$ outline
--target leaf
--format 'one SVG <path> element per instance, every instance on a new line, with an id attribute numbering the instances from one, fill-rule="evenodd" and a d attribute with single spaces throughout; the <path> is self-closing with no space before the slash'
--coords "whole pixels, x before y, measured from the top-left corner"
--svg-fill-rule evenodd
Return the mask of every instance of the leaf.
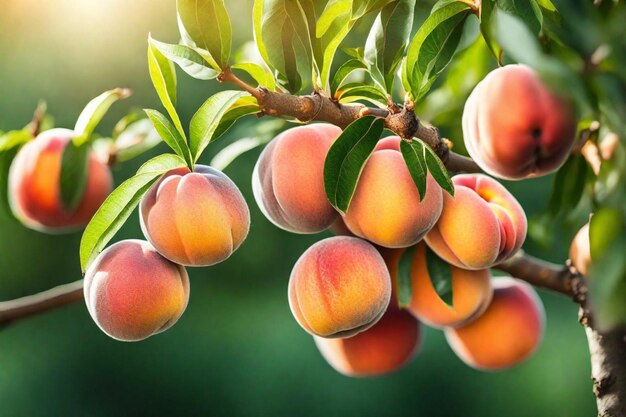
<path id="1" fill-rule="evenodd" d="M 61 162 L 60 179 L 59 187 L 60 187 L 61 200 L 64 206 L 69 212 L 73 212 L 77 208 L 83 197 L 86 188 L 88 177 L 88 167 L 90 146 L 86 142 L 78 145 L 73 141 L 69 141 L 64 149 Z"/>
<path id="2" fill-rule="evenodd" d="M 348 103 L 360 100 L 366 100 L 377 106 L 386 107 L 387 97 L 383 91 L 376 87 L 359 83 L 352 83 L 342 86 L 341 88 L 336 94 L 336 99 L 341 103 Z"/>
<path id="3" fill-rule="evenodd" d="M 193 159 L 191 155 L 189 147 L 186 141 L 179 133 L 167 118 L 158 111 L 149 109 L 144 110 L 160 137 L 175 153 L 185 160 L 190 169 L 193 167 Z"/>
<path id="4" fill-rule="evenodd" d="M 441 160 L 433 150 L 428 145 L 424 144 L 425 154 L 425 160 L 428 170 L 439 185 L 452 196 L 454 196 L 454 186 L 450 178 L 447 170 L 445 166 Z"/>
<path id="5" fill-rule="evenodd" d="M 464 22 L 470 14 L 470 9 L 467 4 L 460 2 L 452 2 L 438 9 L 429 16 L 409 44 L 407 55 L 403 69 L 403 81 L 406 90 L 412 94 L 414 100 L 418 100 L 426 94 L 437 77 L 450 62 L 461 40 Z"/>
<path id="6" fill-rule="evenodd" d="M 79 116 L 74 129 L 78 136 L 73 140 L 79 145 L 89 140 L 95 128 L 107 112 L 112 104 L 121 99 L 127 98 L 131 95 L 131 91 L 127 89 L 117 88 L 105 92 L 92 100 L 88 103 Z"/>
<path id="7" fill-rule="evenodd" d="M 398 295 L 398 301 L 399 307 L 404 308 L 409 306 L 413 297 L 412 274 L 412 269 L 417 246 L 413 246 L 407 248 L 403 251 L 398 264 L 397 281 L 396 283 Z"/>
<path id="8" fill-rule="evenodd" d="M 221 118 L 218 125 L 213 134 L 211 140 L 212 141 L 216 140 L 222 136 L 238 119 L 247 115 L 255 114 L 261 111 L 255 97 L 244 95 L 235 101 Z"/>
<path id="9" fill-rule="evenodd" d="M 412 140 L 410 143 L 406 141 L 402 140 L 400 144 L 400 149 L 408 168 L 412 178 L 418 190 L 421 202 L 426 194 L 427 180 L 427 168 L 425 158 L 425 144 L 420 140 Z"/>
<path id="10" fill-rule="evenodd" d="M 178 115 L 175 108 L 176 104 L 176 75 L 173 63 L 168 60 L 158 49 L 153 43 L 153 39 L 149 36 L 148 59 L 150 76 L 155 89 L 163 105 L 173 122 L 175 127 L 183 138 L 186 138 L 185 133 Z"/>
<path id="11" fill-rule="evenodd" d="M 125 115 L 116 123 L 114 127 L 111 135 L 112 139 L 116 139 L 122 132 L 129 128 L 129 126 L 138 121 L 145 118 L 144 112 L 139 110 L 135 110 Z"/>
<path id="12" fill-rule="evenodd" d="M 364 165 L 375 147 L 382 133 L 384 126 L 384 120 L 372 116 L 365 116 L 356 120 L 347 127 L 333 144 L 326 157 L 324 168 L 324 181 L 326 194 L 331 204 L 343 214 L 347 211 Z"/>
<path id="13" fill-rule="evenodd" d="M 623 255 L 626 244 L 624 215 L 619 209 L 611 208 L 602 208 L 593 215 L 590 222 L 590 238 L 591 256 L 593 260 L 588 279 L 590 293 L 589 296 L 596 323 L 602 330 L 608 331 L 617 326 L 626 324 L 626 305 L 623 301 L 626 297 L 626 259 Z"/>
<path id="14" fill-rule="evenodd" d="M 138 170 L 137 174 L 124 182 L 111 193 L 97 211 L 87 226 L 82 237 L 80 247 L 80 259 L 82 271 L 85 272 L 93 260 L 104 248 L 126 221 L 145 193 L 158 179 L 162 175 L 169 170 L 185 166 L 185 161 L 178 156 L 170 154 L 163 154 L 147 162 Z"/>
<path id="15" fill-rule="evenodd" d="M 408 42 L 413 22 L 415 0 L 396 0 L 385 6 L 378 16 L 369 34 L 365 48 L 365 58 L 371 72 L 381 74 L 382 80 L 378 80 L 388 93 L 392 91 L 394 79 Z"/>
<path id="16" fill-rule="evenodd" d="M 323 89 L 328 85 L 332 63 L 336 52 L 341 42 L 345 38 L 352 28 L 355 22 L 352 18 L 352 0 L 330 0 L 316 23 L 316 36 L 320 41 L 323 59 L 321 72 L 320 76 Z"/>
<path id="17" fill-rule="evenodd" d="M 298 92 L 302 86 L 302 81 L 311 78 L 313 66 L 313 48 L 310 40 L 308 22 L 307 18 L 299 0 L 266 0 L 262 9 L 263 16 L 259 21 L 255 20 L 255 24 L 260 24 L 260 34 L 263 44 L 272 46 L 264 49 L 268 66 L 276 71 L 279 79 L 291 93 Z"/>
<path id="18" fill-rule="evenodd" d="M 0 206 L 9 218 L 15 218 L 10 206 L 9 197 L 9 190 L 8 177 L 11 164 L 21 147 L 29 141 L 33 139 L 30 129 L 24 129 L 6 132 L 0 138 Z"/>
<path id="19" fill-rule="evenodd" d="M 190 124 L 190 149 L 193 162 L 197 161 L 203 151 L 213 138 L 213 135 L 217 128 L 223 116 L 239 98 L 247 94 L 240 91 L 225 90 L 208 98 L 194 115 Z"/>
<path id="20" fill-rule="evenodd" d="M 201 54 L 191 47 L 184 45 L 169 44 L 157 41 L 152 39 L 152 44 L 169 60 L 179 65 L 181 69 L 194 78 L 202 80 L 210 80 L 216 78 L 219 74 Z"/>
<path id="21" fill-rule="evenodd" d="M 270 91 L 275 91 L 276 89 L 275 80 L 273 74 L 269 72 L 263 67 L 255 63 L 249 62 L 231 65 L 231 69 L 238 69 L 246 72 L 257 82 L 259 86 L 263 86 Z"/>
<path id="22" fill-rule="evenodd" d="M 570 156 L 563 166 L 559 169 L 555 177 L 548 206 L 548 211 L 554 216 L 572 211 L 578 204 L 582 198 L 585 187 L 588 169 L 587 163 L 584 157 L 580 154 L 575 154 Z"/>
<path id="23" fill-rule="evenodd" d="M 452 308 L 453 304 L 452 267 L 446 262 L 437 256 L 429 247 L 425 245 L 426 266 L 434 289 L 440 299 Z"/>
<path id="24" fill-rule="evenodd" d="M 366 64 L 360 60 L 356 59 L 350 59 L 340 66 L 337 70 L 331 82 L 330 87 L 331 94 L 334 98 L 336 92 L 350 74 L 356 70 L 367 69 Z"/>
<path id="25" fill-rule="evenodd" d="M 254 0 L 253 9 L 253 31 L 254 38 L 259 54 L 263 59 L 266 64 L 270 61 L 268 56 L 266 47 L 262 37 L 262 24 L 264 12 L 264 0 Z"/>
<path id="26" fill-rule="evenodd" d="M 151 149 L 160 143 L 162 139 L 157 132 L 150 119 L 142 118 L 128 125 L 125 129 L 118 133 L 114 143 L 115 144 L 116 160 L 120 162 L 124 162 L 134 158 Z"/>
<path id="27" fill-rule="evenodd" d="M 228 66 L 230 56 L 232 32 L 229 14 L 224 4 L 224 0 L 177 0 L 177 10 L 180 21 L 190 39 L 192 39 L 196 46 L 207 51 L 215 61 L 218 67 L 214 70 L 220 71 Z"/>

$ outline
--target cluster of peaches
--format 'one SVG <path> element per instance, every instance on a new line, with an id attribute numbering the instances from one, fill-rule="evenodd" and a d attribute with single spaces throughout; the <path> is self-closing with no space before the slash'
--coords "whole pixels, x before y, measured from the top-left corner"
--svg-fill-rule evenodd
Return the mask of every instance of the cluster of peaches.
<path id="1" fill-rule="evenodd" d="M 288 287 L 288 298 L 292 313 L 302 328 L 312 335 L 322 355 L 337 371 L 350 376 L 378 375 L 394 371 L 408 362 L 420 347 L 420 323 L 443 329 L 451 348 L 467 364 L 478 369 L 493 370 L 508 368 L 528 358 L 540 343 L 544 327 L 544 314 L 540 299 L 529 284 L 512 278 L 491 279 L 490 268 L 512 257 L 521 247 L 526 237 L 527 221 L 522 207 L 503 185 L 485 174 L 461 174 L 451 177 L 456 191 L 453 197 L 441 189 L 428 173 L 426 193 L 421 198 L 400 151 L 401 138 L 393 136 L 380 140 L 363 168 L 350 205 L 345 213 L 338 213 L 326 199 L 323 176 L 325 157 L 342 130 L 328 124 L 312 124 L 287 130 L 270 142 L 261 155 L 254 170 L 253 185 L 255 198 L 264 215 L 278 227 L 294 233 L 316 233 L 329 229 L 338 235 L 317 242 L 302 255 L 293 268 Z M 547 174 L 562 165 L 570 151 L 576 132 L 575 114 L 569 103 L 550 91 L 532 70 L 524 66 L 512 65 L 494 70 L 474 90 L 464 110 L 463 125 L 466 147 L 484 171 L 500 178 L 519 179 Z M 432 251 L 451 267 L 452 300 L 449 305 L 440 296 L 427 265 L 427 251 Z M 398 298 L 399 263 L 404 253 L 410 250 L 411 300 L 401 307 Z"/>

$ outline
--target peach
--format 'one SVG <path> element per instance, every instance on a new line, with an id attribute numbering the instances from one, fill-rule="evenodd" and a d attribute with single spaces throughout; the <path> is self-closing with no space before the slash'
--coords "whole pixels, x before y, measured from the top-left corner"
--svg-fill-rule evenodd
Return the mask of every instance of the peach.
<path id="1" fill-rule="evenodd" d="M 389 273 L 382 257 L 371 244 L 358 238 L 343 236 L 336 236 L 319 241 L 304 252 L 295 265 L 290 276 L 288 295 L 291 310 L 297 322 L 308 332 L 314 335 L 329 338 L 352 336 L 373 326 L 381 317 L 389 304 L 391 293 L 391 285 Z"/>
<path id="2" fill-rule="evenodd" d="M 491 275 L 488 269 L 472 271 L 451 266 L 452 280 L 452 305 L 448 305 L 437 293 L 428 270 L 426 258 L 426 246 L 421 242 L 415 249 L 411 262 L 412 297 L 407 309 L 418 319 L 429 326 L 437 328 L 464 325 L 482 314 L 488 306 L 491 300 L 493 291 L 491 283 Z M 394 249 L 383 252 L 383 256 L 387 263 L 393 283 L 393 292 L 396 293 L 397 283 L 398 265 L 405 249 Z"/>
<path id="3" fill-rule="evenodd" d="M 60 181 L 62 156 L 66 145 L 77 135 L 72 130 L 56 128 L 42 133 L 22 147 L 13 161 L 9 171 L 9 200 L 15 216 L 26 226 L 36 230 L 51 233 L 60 233 L 76 230 L 87 224 L 111 191 L 113 186 L 112 175 L 107 165 L 92 151 L 89 157 L 87 181 L 83 196 L 74 210 L 67 209 L 61 199 Z"/>
<path id="4" fill-rule="evenodd" d="M 253 178 L 253 190 L 258 206 L 266 217 L 277 226 L 288 231 L 298 233 L 316 233 L 327 229 L 339 216 L 326 197 L 323 174 L 325 158 L 332 144 L 341 133 L 341 129 L 331 124 L 313 124 L 292 128 L 281 133 L 269 143 L 261 154 L 254 169 Z"/>
<path id="5" fill-rule="evenodd" d="M 587 223 L 578 231 L 573 240 L 570 247 L 569 256 L 573 266 L 583 275 L 587 275 L 591 266 L 592 261 L 591 258 L 590 246 L 589 227 L 589 223 Z"/>
<path id="6" fill-rule="evenodd" d="M 551 90 L 539 77 L 535 71 L 525 65 L 508 65 L 492 71 L 475 87 L 465 104 L 462 121 L 465 145 L 469 154 L 482 169 L 493 176 L 506 179 L 520 179 L 545 175 L 558 169 L 565 161 L 571 149 L 576 134 L 577 122 L 575 111 L 571 103 Z"/>
<path id="7" fill-rule="evenodd" d="M 490 177 L 480 174 L 463 174 L 452 177 L 455 188 L 455 197 L 445 194 L 442 214 L 437 224 L 424 239 L 428 245 L 443 259 L 452 264 L 461 268 L 474 270 L 488 268 L 509 258 L 517 252 L 525 240 L 527 229 L 527 220 L 522 207 L 506 188 Z"/>
<path id="8" fill-rule="evenodd" d="M 140 216 L 142 229 L 147 239 L 163 256 L 176 263 L 188 266 L 206 266 L 218 263 L 228 258 L 244 241 L 249 230 L 250 218 L 248 207 L 239 189 L 225 174 L 211 167 L 196 164 L 193 173 L 186 167 L 174 169 L 163 175 L 148 191 L 141 201 Z"/>
<path id="9" fill-rule="evenodd" d="M 503 278 L 494 280 L 494 293 L 492 302 L 484 314 L 467 325 L 459 328 L 449 328 L 444 331 L 447 339 L 454 352 L 468 365 L 481 370 L 498 370 L 508 368 L 525 360 L 535 351 L 542 339 L 544 328 L 544 311 L 541 301 L 532 286 L 522 281 L 509 278 Z"/>
<path id="10" fill-rule="evenodd" d="M 416 354 L 419 349 L 421 338 L 421 327 L 419 321 L 412 316 L 408 311 L 390 307 L 380 320 L 369 329 L 351 337 L 329 339 L 315 336 L 314 340 L 319 350 L 328 363 L 337 371 L 347 376 L 357 377 L 382 375 L 398 370 L 409 362 Z"/>
<path id="11" fill-rule="evenodd" d="M 189 296 L 189 279 L 184 267 L 174 264 L 160 255 L 148 242 L 137 240 L 123 240 L 111 246 L 101 253 L 87 270 L 84 283 L 84 294 L 88 311 L 98 326 L 108 335 L 120 341 L 139 341 L 170 328 L 182 315 L 187 305 Z"/>
<path id="12" fill-rule="evenodd" d="M 426 194 L 420 203 L 419 194 L 400 151 L 400 137 L 395 136 L 385 138 L 379 142 L 364 167 L 350 205 L 343 219 L 351 232 L 376 244 L 391 248 L 406 247 L 416 244 L 435 224 L 441 213 L 443 205 L 442 190 L 429 173 L 427 177 L 427 187 Z"/>

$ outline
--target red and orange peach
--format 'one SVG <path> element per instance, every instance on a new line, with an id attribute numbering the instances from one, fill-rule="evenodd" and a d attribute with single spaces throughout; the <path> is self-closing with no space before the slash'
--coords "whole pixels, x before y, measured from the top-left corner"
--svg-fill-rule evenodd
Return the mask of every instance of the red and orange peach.
<path id="1" fill-rule="evenodd" d="M 290 275 L 288 297 L 291 310 L 298 323 L 308 332 L 314 335 L 328 338 L 352 336 L 373 326 L 381 317 L 389 304 L 391 293 L 391 285 L 389 273 L 382 257 L 372 245 L 365 241 L 354 237 L 338 236 L 321 240 L 306 250 L 296 263 Z"/>
<path id="2" fill-rule="evenodd" d="M 253 190 L 258 206 L 266 217 L 277 226 L 285 230 L 298 233 L 316 233 L 327 229 L 339 216 L 329 202 L 325 193 L 323 172 L 326 155 L 332 144 L 341 133 L 341 128 L 328 124 L 313 124 L 292 128 L 280 134 L 269 143 L 260 156 L 253 173 Z"/>
<path id="3" fill-rule="evenodd" d="M 137 240 L 125 240 L 112 245 L 99 255 L 86 272 L 84 284 L 84 295 L 88 310 L 97 325 L 112 338 L 123 341 L 139 341 L 170 328 L 182 315 L 187 305 L 189 296 L 189 285 L 188 276 L 184 268 L 171 262 L 160 255 L 148 242 Z"/>
<path id="4" fill-rule="evenodd" d="M 83 195 L 75 209 L 71 210 L 66 207 L 61 198 L 60 178 L 62 157 L 66 146 L 76 135 L 74 131 L 58 128 L 43 132 L 34 139 L 23 146 L 16 156 L 11 165 L 8 178 L 9 186 L 9 200 L 15 216 L 25 225 L 36 230 L 52 233 L 59 233 L 75 230 L 87 224 L 111 191 L 113 184 L 111 172 L 105 162 L 92 150 L 89 156 L 87 180 Z"/>
<path id="5" fill-rule="evenodd" d="M 445 195 L 442 213 L 436 225 L 428 234 L 425 239 L 431 249 L 447 262 L 464 269 L 483 269 L 488 268 L 513 256 L 523 244 L 527 230 L 527 220 L 522 207 L 506 188 L 490 177 L 480 174 L 463 174 L 452 177 L 455 188 L 455 196 Z"/>
<path id="6" fill-rule="evenodd" d="M 400 151 L 400 138 L 395 136 L 385 138 L 379 142 L 364 167 L 349 207 L 343 218 L 350 231 L 356 235 L 379 245 L 392 248 L 407 247 L 416 244 L 435 224 L 441 213 L 443 204 L 442 190 L 429 173 L 427 177 L 427 190 L 423 199 L 420 203 L 420 196 Z"/>
<path id="7" fill-rule="evenodd" d="M 575 138 L 577 122 L 574 108 L 570 102 L 554 92 L 543 82 L 535 71 L 525 65 L 507 65 L 491 72 L 477 85 L 467 100 L 463 114 L 463 131 L 466 148 L 473 159 L 484 171 L 499 178 L 512 179 L 520 179 L 545 175 L 558 169 L 566 160 Z"/>
<path id="8" fill-rule="evenodd" d="M 492 302 L 483 315 L 465 326 L 446 329 L 445 334 L 448 341 L 454 352 L 467 364 L 475 368 L 483 370 L 499 370 L 511 367 L 525 360 L 536 350 L 542 339 L 544 328 L 544 311 L 541 301 L 532 286 L 522 281 L 506 278 L 494 280 L 494 293 Z"/>
<path id="9" fill-rule="evenodd" d="M 196 164 L 193 173 L 186 167 L 174 169 L 163 175 L 148 191 L 141 201 L 140 216 L 142 229 L 147 239 L 163 256 L 176 263 L 188 266 L 204 266 L 216 264 L 228 258 L 241 244 L 245 239 L 249 230 L 250 218 L 248 207 L 239 189 L 225 174 L 211 167 Z"/>

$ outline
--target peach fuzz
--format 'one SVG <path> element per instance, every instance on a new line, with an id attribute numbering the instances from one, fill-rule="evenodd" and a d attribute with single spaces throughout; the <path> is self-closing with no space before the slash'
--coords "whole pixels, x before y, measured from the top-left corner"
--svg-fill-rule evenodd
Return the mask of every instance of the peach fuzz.
<path id="1" fill-rule="evenodd" d="M 494 280 L 494 294 L 492 302 L 484 314 L 474 321 L 463 327 L 446 329 L 445 334 L 450 346 L 463 362 L 475 368 L 483 370 L 498 370 L 505 369 L 520 363 L 532 355 L 542 340 L 544 329 L 544 310 L 540 299 L 532 287 L 525 282 L 509 278 L 503 278 Z"/>
<path id="2" fill-rule="evenodd" d="M 522 207 L 506 188 L 490 177 L 480 174 L 462 174 L 452 178 L 455 188 L 455 196 L 444 195 L 444 208 L 437 224 L 424 239 L 430 247 L 443 259 L 460 268 L 477 270 L 488 268 L 513 256 L 520 248 L 525 240 L 527 229 L 527 220 Z"/>
<path id="3" fill-rule="evenodd" d="M 295 264 L 289 280 L 288 297 L 291 310 L 297 322 L 310 334 L 327 338 L 350 337 L 371 327 L 381 318 L 389 304 L 391 293 L 391 285 L 389 273 L 382 257 L 372 245 L 365 241 L 354 237 L 338 236 L 321 240 L 306 250 Z"/>
<path id="4" fill-rule="evenodd" d="M 404 366 L 417 354 L 421 341 L 421 327 L 419 321 L 412 316 L 408 311 L 390 307 L 380 320 L 369 329 L 349 338 L 340 338 L 330 339 L 314 336 L 315 343 L 325 360 L 337 371 L 344 375 L 354 377 L 377 376 L 393 372 Z"/>
<path id="5" fill-rule="evenodd" d="M 464 108 L 462 122 L 465 145 L 471 157 L 486 172 L 497 177 L 507 179 L 520 179 L 545 175 L 556 170 L 565 162 L 574 141 L 577 127 L 575 111 L 571 103 L 549 89 L 534 70 L 524 65 L 507 65 L 491 72 L 475 87 L 468 99 Z"/>
<path id="6" fill-rule="evenodd" d="M 206 266 L 218 263 L 228 258 L 245 240 L 250 227 L 250 215 L 246 202 L 236 185 L 223 173 L 211 167 L 196 164 L 193 173 L 186 167 L 171 170 L 162 176 L 148 191 L 141 201 L 140 211 L 141 227 L 147 239 L 163 256 L 176 263 L 188 266 Z"/>
<path id="7" fill-rule="evenodd" d="M 592 262 L 590 248 L 589 223 L 587 223 L 579 230 L 572 241 L 569 253 L 569 257 L 575 269 L 583 275 L 587 275 L 591 266 Z"/>
<path id="8" fill-rule="evenodd" d="M 356 235 L 381 246 L 392 248 L 407 247 L 416 244 L 434 226 L 441 213 L 443 205 L 442 190 L 429 173 L 427 177 L 427 190 L 423 200 L 419 201 L 419 194 L 400 151 L 400 137 L 394 136 L 385 138 L 379 142 L 364 167 L 350 205 L 343 218 L 350 231 Z"/>
<path id="9" fill-rule="evenodd" d="M 182 315 L 187 305 L 189 296 L 189 285 L 188 276 L 184 268 L 171 262 L 160 255 L 148 242 L 137 240 L 125 240 L 112 245 L 100 254 L 86 272 L 84 284 L 84 295 L 88 310 L 97 325 L 108 335 L 120 341 L 139 341 L 170 328 Z"/>
<path id="10" fill-rule="evenodd" d="M 268 144 L 261 154 L 255 166 L 253 176 L 253 188 L 255 199 L 263 214 L 275 225 L 287 231 L 298 233 L 316 233 L 325 230 L 340 216 L 329 203 L 325 192 L 323 172 L 326 155 L 332 144 L 341 133 L 341 129 L 331 124 L 312 124 L 292 128 L 281 133 Z"/>
<path id="11" fill-rule="evenodd" d="M 77 135 L 71 130 L 58 128 L 45 131 L 23 146 L 13 161 L 8 174 L 10 204 L 15 216 L 25 225 L 33 229 L 50 233 L 59 233 L 75 230 L 87 224 L 111 191 L 113 186 L 112 174 L 106 163 L 99 158 L 95 152 L 90 152 L 86 186 L 83 195 L 75 210 L 68 210 L 61 201 L 60 181 L 62 156 L 66 145 Z"/>

